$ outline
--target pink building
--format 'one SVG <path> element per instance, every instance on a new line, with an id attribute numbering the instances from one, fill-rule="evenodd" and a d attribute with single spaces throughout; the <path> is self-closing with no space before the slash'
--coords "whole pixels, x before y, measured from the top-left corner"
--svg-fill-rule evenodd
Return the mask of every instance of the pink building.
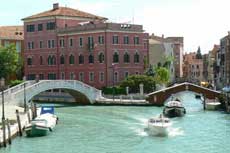
<path id="1" fill-rule="evenodd" d="M 196 52 L 190 52 L 192 53 L 187 53 L 184 56 L 184 69 L 183 67 L 184 73 L 184 78 L 188 79 L 189 81 L 196 82 L 204 81 L 203 70 L 203 59 L 198 59 L 197 56 Z"/>
<path id="2" fill-rule="evenodd" d="M 77 10 L 65 7 L 59 7 L 58 4 L 54 4 L 52 9 L 23 19 L 24 23 L 25 39 L 25 51 L 24 55 L 25 61 L 25 74 L 29 80 L 38 77 L 41 79 L 74 79 L 82 81 L 90 85 L 100 88 L 104 86 L 110 86 L 114 83 L 117 84 L 130 74 L 142 74 L 144 71 L 144 59 L 147 59 L 148 51 L 148 34 L 144 32 L 142 25 L 136 25 L 112 23 L 107 23 L 105 18 Z"/>

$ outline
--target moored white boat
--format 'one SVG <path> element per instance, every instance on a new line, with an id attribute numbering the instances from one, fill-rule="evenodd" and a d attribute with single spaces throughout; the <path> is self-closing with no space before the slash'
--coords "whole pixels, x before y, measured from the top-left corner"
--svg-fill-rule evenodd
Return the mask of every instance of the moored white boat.
<path id="1" fill-rule="evenodd" d="M 29 124 L 25 127 L 25 131 L 27 136 L 30 137 L 43 136 L 47 135 L 49 131 L 53 131 L 54 128 L 57 122 L 57 116 L 52 113 L 54 112 L 53 108 L 42 107 L 41 115 L 37 117 Z M 48 109 L 51 109 L 51 111 L 48 111 Z M 46 109 L 45 111 L 43 110 Z"/>
<path id="2" fill-rule="evenodd" d="M 164 136 L 168 135 L 168 129 L 171 125 L 171 123 L 169 119 L 165 117 L 162 114 L 158 117 L 153 117 L 148 120 L 148 131 L 150 135 L 155 135 Z"/>

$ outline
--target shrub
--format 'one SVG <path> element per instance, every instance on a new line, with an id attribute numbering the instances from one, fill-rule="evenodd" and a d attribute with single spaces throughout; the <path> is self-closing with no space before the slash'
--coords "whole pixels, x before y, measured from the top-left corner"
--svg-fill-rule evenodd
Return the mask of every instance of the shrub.
<path id="1" fill-rule="evenodd" d="M 122 95 L 126 94 L 126 92 L 125 88 L 117 86 L 115 86 L 114 89 L 114 95 Z M 112 95 L 113 93 L 113 87 L 103 87 L 102 89 L 102 93 L 106 95 Z"/>
<path id="2" fill-rule="evenodd" d="M 15 86 L 24 82 L 23 80 L 12 80 L 11 82 L 10 80 L 9 86 L 11 87 Z"/>

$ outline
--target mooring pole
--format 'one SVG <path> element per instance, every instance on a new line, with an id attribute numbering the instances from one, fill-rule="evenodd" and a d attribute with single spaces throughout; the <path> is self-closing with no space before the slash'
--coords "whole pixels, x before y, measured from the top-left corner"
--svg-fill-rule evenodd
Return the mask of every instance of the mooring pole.
<path id="1" fill-rule="evenodd" d="M 203 102 L 203 109 L 206 110 L 206 98 L 204 94 L 203 95 L 203 99 L 204 97 Z"/>

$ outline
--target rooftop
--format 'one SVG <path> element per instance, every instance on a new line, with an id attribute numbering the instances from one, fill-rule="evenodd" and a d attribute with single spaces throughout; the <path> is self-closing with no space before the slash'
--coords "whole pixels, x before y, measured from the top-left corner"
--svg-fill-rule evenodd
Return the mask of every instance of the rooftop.
<path id="1" fill-rule="evenodd" d="M 87 18 L 92 19 L 103 20 L 107 20 L 107 18 L 103 17 L 102 17 L 85 12 L 79 10 L 66 7 L 59 7 L 58 3 L 54 4 L 53 5 L 53 9 L 40 13 L 27 17 L 21 20 L 24 20 L 35 19 L 45 17 L 58 16 L 75 17 Z"/>
<path id="2" fill-rule="evenodd" d="M 24 38 L 24 33 L 23 26 L 0 26 L 0 39 L 4 39 L 17 40 L 23 40 Z"/>

